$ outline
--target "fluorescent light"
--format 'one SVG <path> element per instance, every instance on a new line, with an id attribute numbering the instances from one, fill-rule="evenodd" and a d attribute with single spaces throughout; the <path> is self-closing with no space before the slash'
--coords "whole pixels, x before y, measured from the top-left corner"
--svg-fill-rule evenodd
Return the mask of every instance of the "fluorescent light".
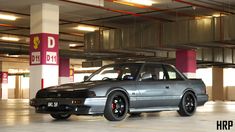
<path id="1" fill-rule="evenodd" d="M 75 28 L 82 31 L 85 31 L 92 32 L 96 30 L 96 28 L 94 27 L 88 26 L 84 26 L 80 25 L 77 27 Z"/>
<path id="2" fill-rule="evenodd" d="M 74 47 L 78 46 L 78 44 L 69 44 L 69 47 Z"/>
<path id="3" fill-rule="evenodd" d="M 157 3 L 151 0 L 123 0 L 123 1 L 136 4 L 148 6 L 152 6 L 152 4 Z"/>
<path id="4" fill-rule="evenodd" d="M 211 16 L 216 17 L 220 17 L 222 15 L 218 14 L 214 14 Z"/>
<path id="5" fill-rule="evenodd" d="M 211 16 L 216 17 L 227 16 L 224 14 L 220 14 L 216 13 L 218 14 L 214 14 Z"/>
<path id="6" fill-rule="evenodd" d="M 0 38 L 1 40 L 10 41 L 19 41 L 21 39 L 14 37 L 2 37 Z"/>
<path id="7" fill-rule="evenodd" d="M 69 46 L 70 47 L 83 46 L 85 44 L 79 43 L 73 43 L 69 44 Z"/>
<path id="8" fill-rule="evenodd" d="M 20 57 L 20 55 L 8 55 L 11 57 Z"/>
<path id="9" fill-rule="evenodd" d="M 69 44 L 69 47 L 76 47 L 78 45 L 76 44 Z"/>
<path id="10" fill-rule="evenodd" d="M 0 14 L 0 19 L 9 20 L 14 21 L 18 18 L 12 15 L 8 15 Z"/>

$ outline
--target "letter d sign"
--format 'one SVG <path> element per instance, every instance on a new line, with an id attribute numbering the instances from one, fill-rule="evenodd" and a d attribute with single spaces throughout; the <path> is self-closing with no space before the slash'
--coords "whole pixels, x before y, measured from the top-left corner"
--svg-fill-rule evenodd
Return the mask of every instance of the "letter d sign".
<path id="1" fill-rule="evenodd" d="M 55 46 L 55 41 L 54 37 L 52 37 L 48 36 L 48 48 L 54 48 Z"/>

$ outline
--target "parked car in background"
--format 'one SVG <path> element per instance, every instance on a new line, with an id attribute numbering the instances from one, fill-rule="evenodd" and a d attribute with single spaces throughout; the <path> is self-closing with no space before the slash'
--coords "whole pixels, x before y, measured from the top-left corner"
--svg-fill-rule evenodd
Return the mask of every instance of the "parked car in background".
<path id="1" fill-rule="evenodd" d="M 42 113 L 51 114 L 52 117 L 56 119 L 68 119 L 72 114 L 77 115 L 103 115 L 107 120 L 114 121 L 119 121 L 124 119 L 128 113 L 137 115 L 145 112 L 168 111 L 177 111 L 182 116 L 190 116 L 194 114 L 197 106 L 203 105 L 208 101 L 208 97 L 206 93 L 206 89 L 205 85 L 201 79 L 188 79 L 173 66 L 165 63 L 152 63 L 149 62 L 145 63 L 129 63 L 113 64 L 102 67 L 83 82 L 79 83 L 70 83 L 46 88 L 38 91 L 35 98 L 30 101 L 30 105 L 36 108 L 36 113 Z"/>

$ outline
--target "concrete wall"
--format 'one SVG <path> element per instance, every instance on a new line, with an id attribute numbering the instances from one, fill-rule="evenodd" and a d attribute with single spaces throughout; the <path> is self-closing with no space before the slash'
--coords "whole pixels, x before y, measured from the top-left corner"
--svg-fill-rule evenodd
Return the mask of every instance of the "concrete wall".
<path id="1" fill-rule="evenodd" d="M 227 86 L 229 87 L 225 87 L 225 91 L 226 95 L 225 94 L 226 100 L 232 101 L 235 101 L 235 86 Z"/>
<path id="2" fill-rule="evenodd" d="M 229 101 L 235 101 L 235 86 L 226 86 L 228 87 L 224 87 L 224 96 L 223 94 L 224 100 Z M 212 88 L 213 87 L 209 86 L 205 89 L 207 90 L 208 97 L 209 95 L 209 100 L 213 100 L 212 97 Z"/>
<path id="3" fill-rule="evenodd" d="M 212 88 L 213 87 L 209 86 L 207 87 L 206 88 L 206 93 L 208 94 L 209 98 L 209 100 L 212 100 Z"/>
<path id="4" fill-rule="evenodd" d="M 29 89 L 22 89 L 21 94 L 21 98 L 24 99 L 29 99 Z M 15 99 L 15 89 L 8 89 L 8 98 L 11 99 Z"/>

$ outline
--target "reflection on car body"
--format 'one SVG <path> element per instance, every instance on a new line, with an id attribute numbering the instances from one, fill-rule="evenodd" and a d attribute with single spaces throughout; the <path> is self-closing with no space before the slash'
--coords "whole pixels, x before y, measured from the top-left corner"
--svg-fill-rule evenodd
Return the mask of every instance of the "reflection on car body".
<path id="1" fill-rule="evenodd" d="M 203 81 L 199 79 L 188 79 L 173 66 L 165 63 L 127 63 L 113 64 L 102 67 L 83 82 L 79 83 L 73 83 L 50 87 L 38 91 L 35 98 L 30 101 L 30 105 L 36 108 L 36 113 L 44 113 L 51 114 L 52 117 L 58 119 L 65 119 L 69 118 L 71 114 L 78 115 L 104 115 L 105 118 L 111 121 L 119 121 L 124 119 L 127 113 L 134 114 L 140 114 L 143 112 L 150 112 L 172 110 L 176 110 L 182 116 L 190 116 L 194 114 L 197 106 L 203 105 L 208 99 Z"/>

